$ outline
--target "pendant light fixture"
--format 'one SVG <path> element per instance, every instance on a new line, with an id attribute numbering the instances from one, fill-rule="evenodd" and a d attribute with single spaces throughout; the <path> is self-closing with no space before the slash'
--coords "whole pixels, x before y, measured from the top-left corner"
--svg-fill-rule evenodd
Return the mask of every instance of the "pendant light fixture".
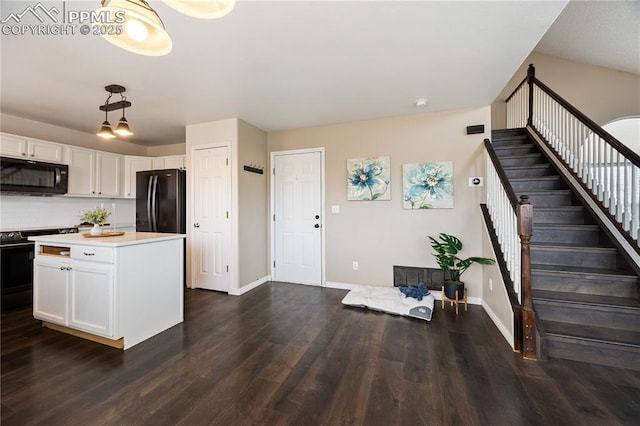
<path id="1" fill-rule="evenodd" d="M 168 6 L 179 12 L 192 17 L 203 19 L 215 19 L 220 18 L 231 12 L 235 5 L 236 0 L 163 0 Z"/>
<path id="2" fill-rule="evenodd" d="M 110 22 L 119 22 L 124 11 L 124 20 L 123 31 L 119 34 L 103 34 L 102 37 L 116 46 L 138 54 L 150 56 L 160 56 L 168 54 L 172 49 L 172 42 L 161 19 L 154 9 L 145 0 L 101 0 L 102 7 L 96 12 L 108 14 Z"/>
<path id="3" fill-rule="evenodd" d="M 129 136 L 134 135 L 130 128 L 128 122 L 125 117 L 125 110 L 126 98 L 121 93 L 122 111 L 122 116 L 114 132 L 121 136 Z"/>
<path id="4" fill-rule="evenodd" d="M 107 106 L 109 105 L 109 101 L 112 95 L 111 92 L 105 102 L 104 108 L 105 114 L 105 119 L 101 126 L 100 130 L 97 133 L 97 135 L 103 138 L 108 139 L 112 139 L 116 137 L 114 133 L 111 128 L 111 126 L 108 120 L 108 111 Z"/>
<path id="5" fill-rule="evenodd" d="M 107 139 L 112 139 L 116 137 L 116 134 L 120 136 L 130 136 L 134 134 L 131 130 L 125 117 L 125 108 L 132 106 L 131 102 L 127 101 L 122 93 L 126 91 L 124 86 L 113 84 L 105 87 L 105 89 L 109 94 L 104 105 L 99 105 L 99 110 L 104 111 L 105 113 L 105 119 L 97 133 L 97 135 Z M 122 109 L 122 116 L 116 128 L 114 133 L 108 120 L 108 111 Z M 114 103 L 109 103 L 110 100 L 114 93 L 120 94 L 121 100 Z"/>

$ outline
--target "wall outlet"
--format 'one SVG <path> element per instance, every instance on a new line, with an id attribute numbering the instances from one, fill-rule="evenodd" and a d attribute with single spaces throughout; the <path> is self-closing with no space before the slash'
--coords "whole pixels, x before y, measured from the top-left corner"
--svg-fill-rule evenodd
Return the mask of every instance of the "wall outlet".
<path id="1" fill-rule="evenodd" d="M 331 213 L 334 214 L 339 214 L 340 212 L 340 206 L 338 205 L 332 205 L 331 208 Z"/>
<path id="2" fill-rule="evenodd" d="M 358 270 L 359 268 L 359 263 L 357 261 L 353 261 L 353 266 L 352 266 L 354 271 Z"/>
<path id="3" fill-rule="evenodd" d="M 493 282 L 491 278 L 489 278 L 489 287 L 490 291 L 493 291 Z"/>

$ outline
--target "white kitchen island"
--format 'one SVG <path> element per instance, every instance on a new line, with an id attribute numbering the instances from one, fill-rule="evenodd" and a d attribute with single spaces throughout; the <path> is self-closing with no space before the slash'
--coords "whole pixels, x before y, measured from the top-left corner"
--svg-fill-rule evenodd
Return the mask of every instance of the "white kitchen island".
<path id="1" fill-rule="evenodd" d="M 179 234 L 136 232 L 128 232 L 120 236 L 89 238 L 81 234 L 50 235 L 30 237 L 35 243 L 34 278 L 34 317 L 43 321 L 44 326 L 122 349 L 127 349 L 183 321 L 184 255 L 183 247 L 185 235 Z"/>

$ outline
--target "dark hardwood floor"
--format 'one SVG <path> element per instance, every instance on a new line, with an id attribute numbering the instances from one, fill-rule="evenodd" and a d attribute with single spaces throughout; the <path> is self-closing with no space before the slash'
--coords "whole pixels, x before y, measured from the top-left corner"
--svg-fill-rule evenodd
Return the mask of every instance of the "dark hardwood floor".
<path id="1" fill-rule="evenodd" d="M 1 356 L 1 425 L 251 425 L 598 425 L 637 424 L 640 420 L 640 372 L 567 361 L 530 362 L 513 353 L 481 307 L 471 306 L 456 318 L 452 309 L 436 310 L 431 323 L 342 306 L 340 302 L 346 291 L 271 282 L 239 297 L 201 290 L 186 291 L 185 322 L 124 352 L 41 327 L 28 309 L 2 313 Z"/>

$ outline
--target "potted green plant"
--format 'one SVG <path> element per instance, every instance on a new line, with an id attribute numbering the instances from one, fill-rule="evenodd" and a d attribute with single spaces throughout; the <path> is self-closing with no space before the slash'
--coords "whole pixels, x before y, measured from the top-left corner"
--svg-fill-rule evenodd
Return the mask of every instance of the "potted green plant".
<path id="1" fill-rule="evenodd" d="M 85 211 L 81 218 L 82 221 L 90 223 L 95 226 L 90 230 L 91 235 L 102 235 L 102 230 L 101 225 L 105 223 L 112 212 L 107 211 L 104 207 L 100 206 L 95 208 L 94 210 L 89 210 Z"/>
<path id="2" fill-rule="evenodd" d="M 447 298 L 460 300 L 464 298 L 464 282 L 461 281 L 462 274 L 474 263 L 485 265 L 490 265 L 496 263 L 493 259 L 481 257 L 469 257 L 463 260 L 457 256 L 462 249 L 463 245 L 459 238 L 441 232 L 436 239 L 430 236 L 431 246 L 435 252 L 433 254 L 440 269 L 444 271 L 445 278 L 444 289 Z"/>

